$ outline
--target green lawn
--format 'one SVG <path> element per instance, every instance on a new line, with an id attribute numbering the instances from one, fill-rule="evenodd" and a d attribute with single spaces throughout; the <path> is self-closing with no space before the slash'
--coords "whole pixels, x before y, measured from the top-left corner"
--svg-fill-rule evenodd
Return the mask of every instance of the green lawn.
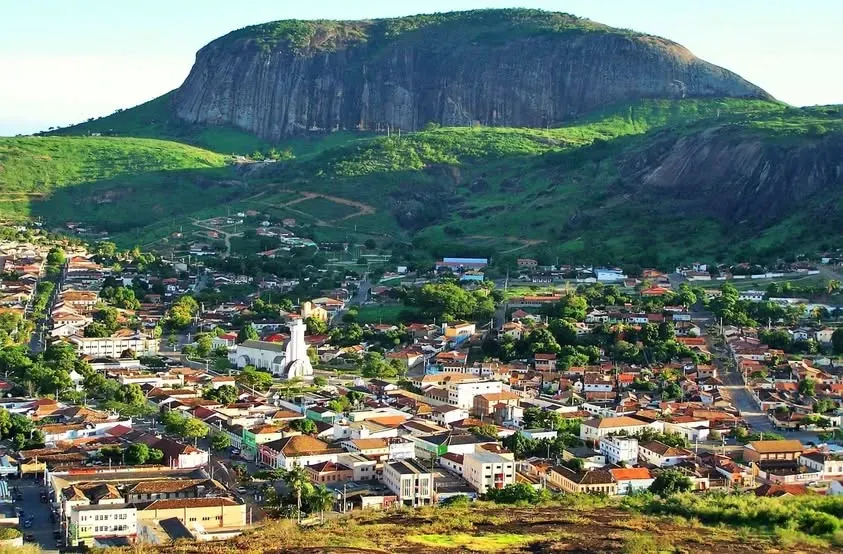
<path id="1" fill-rule="evenodd" d="M 361 306 L 359 310 L 357 320 L 361 323 L 400 323 L 399 316 L 402 312 L 409 313 L 414 313 L 414 309 L 400 304 L 396 304 L 380 305 L 374 304 Z"/>

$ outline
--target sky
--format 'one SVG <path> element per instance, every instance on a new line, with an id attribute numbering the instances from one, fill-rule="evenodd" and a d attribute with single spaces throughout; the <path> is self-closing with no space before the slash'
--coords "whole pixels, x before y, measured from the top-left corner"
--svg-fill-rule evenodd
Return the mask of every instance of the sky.
<path id="1" fill-rule="evenodd" d="M 567 12 L 613 26 L 628 28 L 669 38 L 685 46 L 701 58 L 734 71 L 784 101 L 794 105 L 843 104 L 843 7 L 840 0 L 684 0 L 428 0 L 421 2 L 386 0 L 150 0 L 125 2 L 112 0 L 4 0 L 0 41 L 0 136 L 29 133 L 109 114 L 119 108 L 128 108 L 177 88 L 189 74 L 197 49 L 225 33 L 248 25 L 280 19 L 362 19 L 480 8 L 526 7 Z"/>

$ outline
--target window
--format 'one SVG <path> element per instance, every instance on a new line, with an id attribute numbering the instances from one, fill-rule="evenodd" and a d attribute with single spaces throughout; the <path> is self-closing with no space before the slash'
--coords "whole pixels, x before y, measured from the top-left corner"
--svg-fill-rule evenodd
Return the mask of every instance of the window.
<path id="1" fill-rule="evenodd" d="M 188 521 L 193 522 L 197 520 L 197 518 L 196 517 L 192 517 L 188 519 L 190 520 Z"/>
<path id="2" fill-rule="evenodd" d="M 202 521 L 208 521 L 212 518 L 208 516 L 203 516 L 202 519 Z"/>

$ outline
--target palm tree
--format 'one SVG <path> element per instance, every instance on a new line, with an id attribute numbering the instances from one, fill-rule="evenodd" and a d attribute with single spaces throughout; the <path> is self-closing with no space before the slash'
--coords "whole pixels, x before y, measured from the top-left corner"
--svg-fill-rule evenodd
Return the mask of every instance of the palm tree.
<path id="1" fill-rule="evenodd" d="M 325 510 L 330 510 L 333 508 L 335 501 L 335 497 L 334 492 L 321 485 L 315 488 L 311 497 L 314 507 L 318 508 L 320 512 L 320 522 L 324 524 L 325 519 L 324 516 Z"/>
<path id="2" fill-rule="evenodd" d="M 841 282 L 838 280 L 829 280 L 827 284 L 827 290 L 828 294 L 833 294 L 837 292 L 841 289 Z"/>
<path id="3" fill-rule="evenodd" d="M 301 520 L 302 494 L 302 490 L 309 482 L 307 471 L 301 466 L 297 465 L 285 472 L 283 478 L 288 486 L 295 491 L 297 504 L 297 518 L 300 523 Z"/>

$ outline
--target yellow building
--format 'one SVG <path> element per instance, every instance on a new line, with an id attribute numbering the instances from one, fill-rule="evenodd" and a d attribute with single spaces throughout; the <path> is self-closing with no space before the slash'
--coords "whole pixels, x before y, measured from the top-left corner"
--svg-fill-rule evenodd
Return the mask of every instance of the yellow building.
<path id="1" fill-rule="evenodd" d="M 320 306 L 314 305 L 311 301 L 307 301 L 301 304 L 301 315 L 303 319 L 312 318 L 325 322 L 328 322 L 330 315 L 326 309 Z"/>
<path id="2" fill-rule="evenodd" d="M 158 500 L 136 504 L 138 521 L 157 520 L 176 518 L 189 529 L 193 529 L 196 524 L 206 529 L 243 526 L 246 522 L 246 505 L 238 503 L 230 498 L 216 497 L 207 498 L 193 498 L 162 500 Z"/>

